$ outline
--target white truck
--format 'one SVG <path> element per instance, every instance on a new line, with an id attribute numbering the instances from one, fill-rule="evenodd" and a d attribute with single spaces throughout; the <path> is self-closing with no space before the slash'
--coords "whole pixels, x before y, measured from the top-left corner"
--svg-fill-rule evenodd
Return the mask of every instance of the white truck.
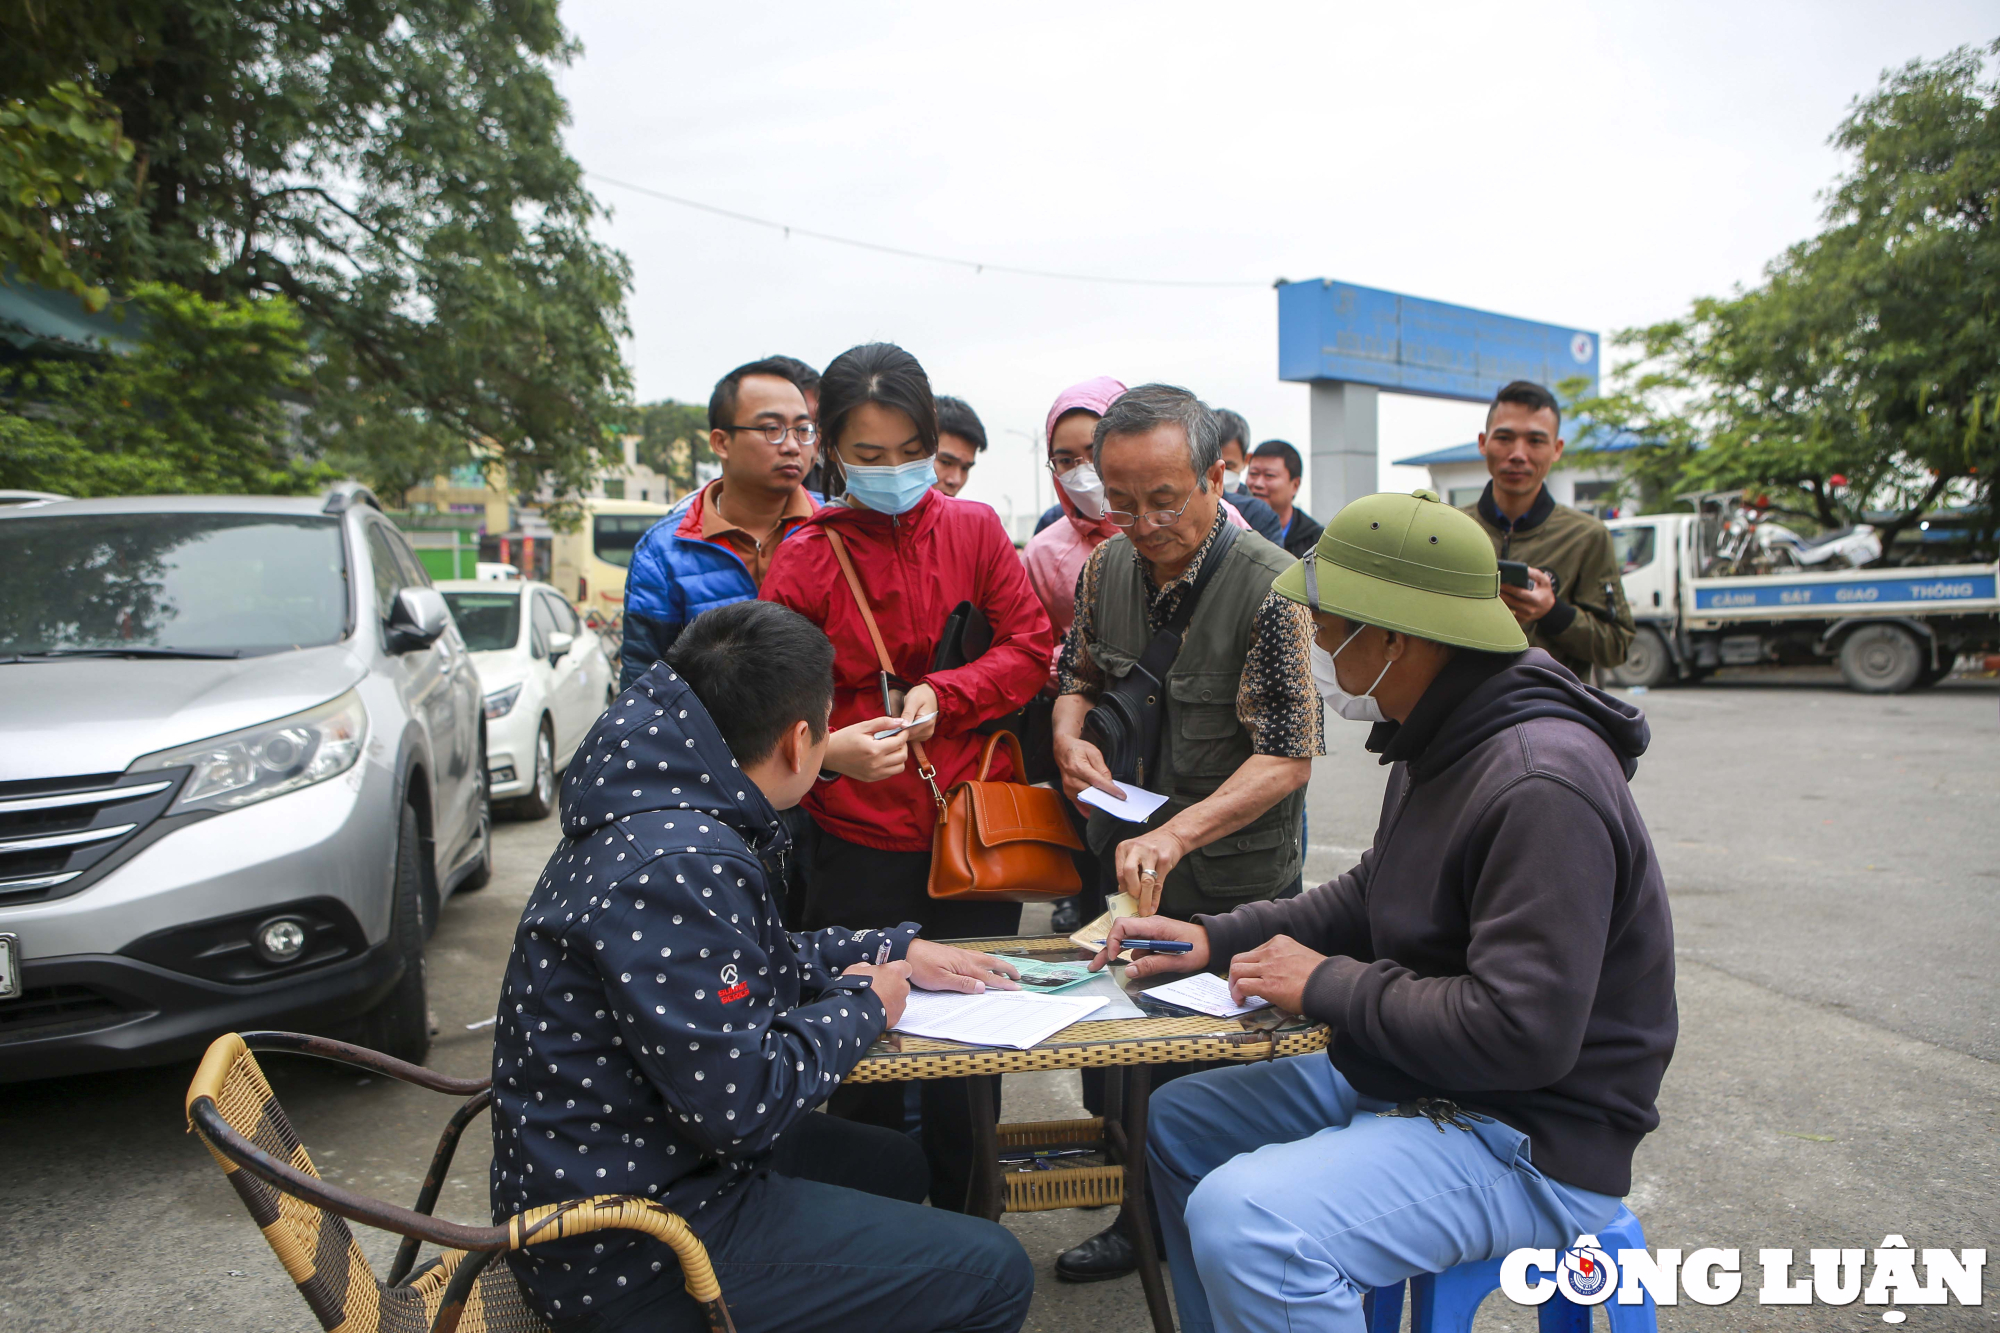
<path id="1" fill-rule="evenodd" d="M 1865 693 L 1896 693 L 1936 683 L 1950 673 L 1959 654 L 2000 650 L 2000 564 L 1975 564 L 1820 570 L 1802 568 L 1749 575 L 1703 576 L 1717 566 L 1715 522 L 1703 514 L 1683 513 L 1608 520 L 1623 574 L 1623 587 L 1638 628 L 1630 655 L 1611 675 L 1612 683 L 1627 686 L 1698 680 L 1719 666 L 1837 662 L 1849 686 Z"/>

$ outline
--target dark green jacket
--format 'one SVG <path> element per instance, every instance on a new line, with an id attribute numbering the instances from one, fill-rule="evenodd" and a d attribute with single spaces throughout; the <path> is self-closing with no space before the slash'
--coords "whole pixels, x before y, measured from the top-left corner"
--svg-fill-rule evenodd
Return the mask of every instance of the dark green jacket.
<path id="1" fill-rule="evenodd" d="M 1254 753 L 1251 736 L 1237 718 L 1238 691 L 1254 620 L 1275 578 L 1294 562 L 1282 550 L 1253 533 L 1240 532 L 1202 594 L 1167 680 L 1167 708 L 1159 778 L 1149 777 L 1148 787 L 1170 797 L 1144 826 L 1154 829 L 1214 792 Z M 1185 920 L 1198 912 L 1226 912 L 1241 902 L 1267 898 L 1289 887 L 1300 872 L 1304 788 L 1289 794 L 1242 828 L 1192 852 L 1169 873 L 1162 887 L 1161 911 Z M 1152 638 L 1146 615 L 1147 584 L 1126 535 L 1109 541 L 1092 618 L 1094 633 L 1086 646 L 1095 662 L 1114 680 L 1128 674 Z M 1088 825 L 1088 845 L 1102 857 L 1134 833 L 1135 826 L 1094 810 Z"/>
<path id="2" fill-rule="evenodd" d="M 1547 570 L 1555 577 L 1557 601 L 1548 615 L 1526 628 L 1530 646 L 1542 648 L 1579 678 L 1589 682 L 1591 666 L 1613 668 L 1624 663 L 1636 628 L 1623 592 L 1621 571 L 1608 530 L 1598 519 L 1555 502 L 1545 486 L 1533 506 L 1519 520 L 1510 522 L 1494 503 L 1491 482 L 1475 504 L 1461 508 L 1488 532 L 1498 556 Z"/>

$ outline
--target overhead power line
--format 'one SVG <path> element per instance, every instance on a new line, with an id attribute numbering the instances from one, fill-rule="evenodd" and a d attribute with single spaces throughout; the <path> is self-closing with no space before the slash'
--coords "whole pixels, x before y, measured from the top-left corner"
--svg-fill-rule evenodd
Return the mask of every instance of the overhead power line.
<path id="1" fill-rule="evenodd" d="M 793 235 L 904 258 L 968 269 L 977 274 L 989 272 L 1046 279 L 1145 287 L 1182 288 L 1268 288 L 1271 283 L 1252 280 L 1194 280 L 1139 278 L 1055 271 L 970 260 L 837 235 L 755 216 L 587 171 L 583 174 L 597 181 L 647 197 L 748 224 L 782 232 L 788 239 Z"/>

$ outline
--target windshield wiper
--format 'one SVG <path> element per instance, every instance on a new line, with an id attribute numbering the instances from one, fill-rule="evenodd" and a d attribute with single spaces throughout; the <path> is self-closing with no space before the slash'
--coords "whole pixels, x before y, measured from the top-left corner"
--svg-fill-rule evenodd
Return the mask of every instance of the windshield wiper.
<path id="1" fill-rule="evenodd" d="M 243 654 L 240 650 L 212 650 L 167 648 L 135 645 L 122 647 L 67 648 L 7 655 L 0 658 L 0 664 L 10 664 L 70 657 L 114 657 L 225 660 L 239 659 Z"/>

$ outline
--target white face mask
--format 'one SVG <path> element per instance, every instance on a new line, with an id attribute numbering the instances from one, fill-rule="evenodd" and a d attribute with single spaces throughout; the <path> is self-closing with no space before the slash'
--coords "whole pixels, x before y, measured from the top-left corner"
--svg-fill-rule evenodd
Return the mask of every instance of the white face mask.
<path id="1" fill-rule="evenodd" d="M 1229 470 L 1225 470 L 1223 487 L 1225 491 L 1240 492 L 1244 490 L 1244 484 L 1243 473 L 1239 470 Z"/>
<path id="2" fill-rule="evenodd" d="M 1387 720 L 1373 694 L 1393 662 L 1386 663 L 1382 670 L 1364 693 L 1358 696 L 1347 693 L 1338 683 L 1334 659 L 1364 630 L 1364 626 L 1356 629 L 1333 653 L 1328 653 L 1316 641 L 1312 643 L 1310 652 L 1314 682 L 1323 699 L 1345 720 L 1379 723 Z"/>
<path id="3" fill-rule="evenodd" d="M 1077 465 L 1065 473 L 1057 473 L 1056 480 L 1071 500 L 1080 514 L 1089 519 L 1095 520 L 1101 518 L 1107 507 L 1103 483 L 1093 464 L 1085 462 Z"/>

